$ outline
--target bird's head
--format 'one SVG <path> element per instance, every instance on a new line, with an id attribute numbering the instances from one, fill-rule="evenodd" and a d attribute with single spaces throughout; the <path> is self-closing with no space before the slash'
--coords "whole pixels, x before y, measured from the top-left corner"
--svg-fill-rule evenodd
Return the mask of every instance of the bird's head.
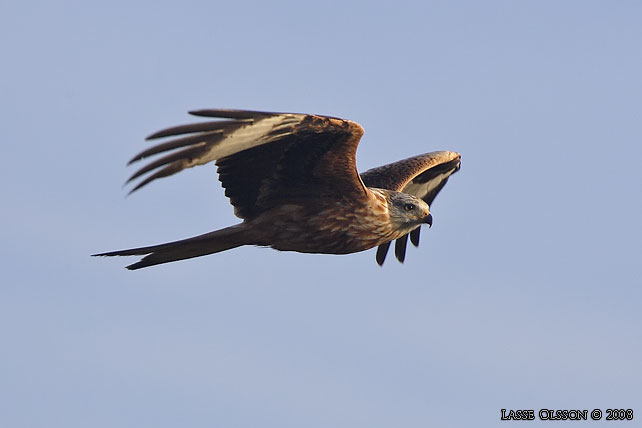
<path id="1" fill-rule="evenodd" d="M 432 226 L 432 216 L 429 209 L 429 205 L 421 199 L 413 195 L 401 192 L 390 192 L 389 207 L 389 214 L 391 222 L 400 230 L 404 230 L 408 232 L 414 229 L 423 223 Z"/>

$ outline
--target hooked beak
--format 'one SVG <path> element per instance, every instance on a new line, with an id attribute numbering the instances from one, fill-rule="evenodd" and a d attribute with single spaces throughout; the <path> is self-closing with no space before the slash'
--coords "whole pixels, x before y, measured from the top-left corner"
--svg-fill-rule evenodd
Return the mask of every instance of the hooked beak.
<path id="1" fill-rule="evenodd" d="M 428 215 L 424 217 L 423 222 L 424 223 L 428 224 L 430 228 L 432 226 L 433 218 L 431 214 L 429 213 Z"/>

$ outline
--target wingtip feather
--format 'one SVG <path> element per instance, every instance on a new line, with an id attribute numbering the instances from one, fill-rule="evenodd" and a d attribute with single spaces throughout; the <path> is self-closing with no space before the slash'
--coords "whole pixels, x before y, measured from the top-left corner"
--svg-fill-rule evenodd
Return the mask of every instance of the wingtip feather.
<path id="1" fill-rule="evenodd" d="M 420 238 L 420 227 L 417 227 L 417 228 L 410 232 L 410 239 L 412 243 L 415 247 L 418 247 L 419 246 Z"/>
<path id="2" fill-rule="evenodd" d="M 388 250 L 390 246 L 390 242 L 386 242 L 388 243 L 381 244 L 377 249 L 376 256 L 376 260 L 379 266 L 383 266 Z"/>
<path id="3" fill-rule="evenodd" d="M 396 240 L 395 245 L 395 255 L 397 259 L 402 264 L 405 260 L 406 249 L 407 245 L 408 235 L 404 235 L 404 236 Z"/>
<path id="4" fill-rule="evenodd" d="M 226 118 L 229 119 L 254 119 L 260 117 L 275 115 L 280 113 L 247 110 L 227 109 L 198 109 L 194 110 L 188 111 L 189 114 L 194 116 L 201 117 Z"/>

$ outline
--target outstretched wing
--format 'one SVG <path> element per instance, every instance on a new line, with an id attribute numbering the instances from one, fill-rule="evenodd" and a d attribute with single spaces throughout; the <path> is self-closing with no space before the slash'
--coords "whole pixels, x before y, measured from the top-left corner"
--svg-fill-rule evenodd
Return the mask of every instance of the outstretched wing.
<path id="1" fill-rule="evenodd" d="M 458 171 L 460 167 L 461 157 L 458 153 L 447 151 L 439 151 L 420 155 L 372 169 L 361 174 L 362 181 L 368 186 L 409 193 L 421 198 L 430 205 L 436 196 L 446 183 L 450 175 Z M 395 255 L 400 262 L 404 262 L 408 236 L 408 234 L 396 240 L 395 249 Z M 391 242 L 379 246 L 375 257 L 379 265 L 383 264 Z M 420 227 L 409 233 L 411 241 L 416 247 L 419 243 Z"/>
<path id="2" fill-rule="evenodd" d="M 221 119 L 173 127 L 154 133 L 147 139 L 157 139 L 167 137 L 178 137 L 152 147 L 136 155 L 129 164 L 162 153 L 170 153 L 149 163 L 134 173 L 128 181 L 150 174 L 134 187 L 132 192 L 159 178 L 175 174 L 187 168 L 215 161 L 218 167 L 219 178 L 239 217 L 246 219 L 251 218 L 272 207 L 280 201 L 334 195 L 365 197 L 367 191 L 356 169 L 355 159 L 357 146 L 363 133 L 363 128 L 355 122 L 327 116 L 235 110 L 210 109 L 190 112 L 191 115 Z"/>

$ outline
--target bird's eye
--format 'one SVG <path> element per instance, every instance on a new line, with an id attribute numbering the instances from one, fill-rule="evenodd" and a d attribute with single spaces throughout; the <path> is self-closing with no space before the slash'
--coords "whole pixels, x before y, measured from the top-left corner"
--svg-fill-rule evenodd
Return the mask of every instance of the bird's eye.
<path id="1" fill-rule="evenodd" d="M 411 203 L 407 203 L 404 205 L 404 209 L 407 211 L 411 211 L 415 209 L 415 205 Z"/>

